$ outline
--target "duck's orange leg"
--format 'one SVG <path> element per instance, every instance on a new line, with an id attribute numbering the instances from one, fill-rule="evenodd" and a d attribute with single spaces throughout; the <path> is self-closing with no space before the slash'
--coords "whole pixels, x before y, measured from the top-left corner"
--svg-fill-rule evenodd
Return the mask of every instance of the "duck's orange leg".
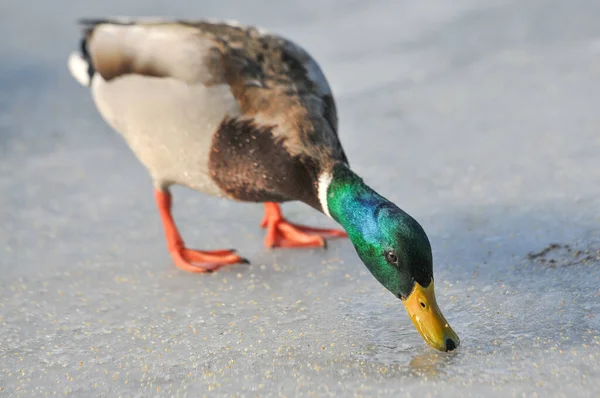
<path id="1" fill-rule="evenodd" d="M 293 224 L 285 220 L 282 215 L 278 204 L 271 202 L 265 202 L 265 215 L 260 226 L 267 229 L 265 240 L 265 246 L 269 248 L 278 247 L 294 248 L 305 247 L 325 247 L 325 238 L 344 237 L 348 237 L 344 231 L 332 229 L 322 229 Z"/>
<path id="2" fill-rule="evenodd" d="M 225 265 L 239 263 L 249 263 L 246 259 L 240 257 L 234 254 L 234 250 L 221 250 L 203 251 L 188 249 L 186 248 L 173 219 L 171 209 L 171 194 L 165 190 L 155 189 L 155 197 L 159 212 L 163 223 L 168 249 L 177 267 L 186 271 L 199 273 L 212 272 Z"/>

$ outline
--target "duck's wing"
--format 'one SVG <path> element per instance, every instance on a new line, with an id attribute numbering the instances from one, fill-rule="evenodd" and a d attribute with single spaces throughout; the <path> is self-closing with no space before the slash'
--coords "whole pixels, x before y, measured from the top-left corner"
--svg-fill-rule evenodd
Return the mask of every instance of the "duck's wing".
<path id="1" fill-rule="evenodd" d="M 176 79 L 189 84 L 201 83 L 207 85 L 224 83 L 220 65 L 220 53 L 217 48 L 215 38 L 200 31 L 196 28 L 175 22 L 156 20 L 80 20 L 84 30 L 81 46 L 81 54 L 85 60 L 89 62 L 88 77 L 92 78 L 94 73 L 98 73 L 107 82 L 120 77 L 133 74 L 155 77 L 167 77 Z"/>
<path id="2" fill-rule="evenodd" d="M 323 72 L 315 60 L 301 47 L 289 40 L 266 32 L 256 27 L 239 25 L 233 22 L 142 20 L 125 21 L 113 20 L 82 20 L 86 33 L 82 45 L 82 53 L 88 62 L 89 68 L 80 67 L 91 78 L 97 72 L 107 81 L 131 74 L 155 77 L 168 77 L 190 84 L 202 84 L 206 86 L 228 85 L 243 115 L 265 125 L 278 125 L 278 134 L 289 141 L 291 152 L 309 151 L 315 148 L 303 148 L 308 144 L 317 143 L 333 149 L 324 154 L 348 162 L 338 138 L 338 121 L 336 105 L 331 89 Z M 322 126 L 322 121 L 326 121 L 328 126 Z"/>

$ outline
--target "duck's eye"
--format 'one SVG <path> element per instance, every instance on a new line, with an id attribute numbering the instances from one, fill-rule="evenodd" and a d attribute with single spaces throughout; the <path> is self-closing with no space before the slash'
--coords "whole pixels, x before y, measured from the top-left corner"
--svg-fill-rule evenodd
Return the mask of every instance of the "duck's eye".
<path id="1" fill-rule="evenodd" d="M 392 250 L 385 252 L 386 261 L 387 259 L 388 263 L 395 265 L 397 265 L 398 261 L 398 258 L 396 252 Z"/>

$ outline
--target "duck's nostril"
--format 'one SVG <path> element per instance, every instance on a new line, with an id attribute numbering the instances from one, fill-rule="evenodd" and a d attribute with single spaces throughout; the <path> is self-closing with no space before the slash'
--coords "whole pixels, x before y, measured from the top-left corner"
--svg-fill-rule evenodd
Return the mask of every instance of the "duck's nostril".
<path id="1" fill-rule="evenodd" d="M 452 351 L 456 349 L 456 344 L 452 339 L 448 338 L 446 340 L 446 351 Z"/>

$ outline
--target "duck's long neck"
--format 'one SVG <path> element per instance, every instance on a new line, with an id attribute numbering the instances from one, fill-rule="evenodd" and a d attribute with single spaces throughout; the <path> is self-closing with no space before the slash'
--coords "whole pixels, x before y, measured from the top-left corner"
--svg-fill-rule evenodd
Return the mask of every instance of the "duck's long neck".
<path id="1" fill-rule="evenodd" d="M 347 166 L 339 164 L 335 166 L 330 174 L 321 175 L 319 189 L 319 198 L 324 212 L 338 222 L 345 229 L 355 246 L 376 239 L 380 233 L 380 229 L 377 223 L 377 213 L 382 207 L 394 205 L 365 184 L 362 179 L 353 172 Z"/>

